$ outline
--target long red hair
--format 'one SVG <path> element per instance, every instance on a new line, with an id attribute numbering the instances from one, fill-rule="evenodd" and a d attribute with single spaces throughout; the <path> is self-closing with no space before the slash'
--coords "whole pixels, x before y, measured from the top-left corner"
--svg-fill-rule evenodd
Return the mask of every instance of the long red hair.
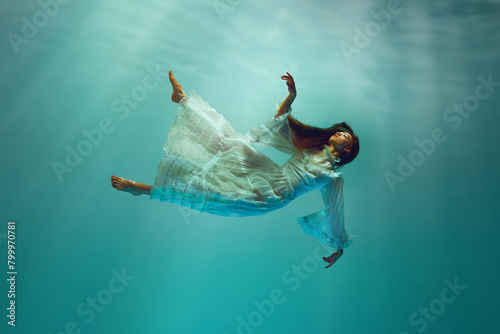
<path id="1" fill-rule="evenodd" d="M 309 148 L 323 149 L 325 145 L 327 145 L 330 138 L 333 135 L 337 132 L 348 132 L 353 138 L 352 143 L 346 149 L 351 150 L 348 152 L 344 151 L 338 152 L 337 158 L 340 158 L 340 162 L 336 163 L 335 169 L 338 169 L 354 160 L 359 152 L 359 139 L 353 132 L 352 128 L 345 122 L 337 123 L 327 128 L 321 128 L 307 125 L 297 120 L 290 114 L 288 116 L 288 121 L 294 137 L 292 144 L 300 150 L 303 150 Z"/>

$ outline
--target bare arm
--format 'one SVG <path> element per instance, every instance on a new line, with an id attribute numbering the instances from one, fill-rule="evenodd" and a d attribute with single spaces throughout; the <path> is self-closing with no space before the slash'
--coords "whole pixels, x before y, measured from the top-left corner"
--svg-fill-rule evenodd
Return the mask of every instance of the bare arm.
<path id="1" fill-rule="evenodd" d="M 287 113 L 296 96 L 296 90 L 294 81 L 292 76 L 287 72 L 287 75 L 283 75 L 281 78 L 286 81 L 288 88 L 289 94 L 286 99 L 282 102 L 279 108 L 275 117 L 277 117 L 286 113 Z"/>

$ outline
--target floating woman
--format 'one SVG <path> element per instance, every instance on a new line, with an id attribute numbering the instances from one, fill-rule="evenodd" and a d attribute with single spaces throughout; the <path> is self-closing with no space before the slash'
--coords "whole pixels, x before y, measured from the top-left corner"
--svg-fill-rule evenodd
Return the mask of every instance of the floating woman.
<path id="1" fill-rule="evenodd" d="M 279 107 L 274 118 L 262 124 L 259 128 L 251 127 L 244 136 L 237 132 L 228 121 L 193 91 L 186 93 L 169 70 L 170 80 L 173 88 L 172 101 L 179 105 L 177 114 L 170 127 L 167 141 L 164 145 L 165 154 L 158 166 L 155 180 L 152 186 L 115 176 L 111 177 L 112 187 L 136 195 L 146 194 L 152 199 L 174 203 L 199 211 L 223 216 L 238 217 L 265 214 L 283 207 L 299 196 L 316 189 L 320 189 L 326 209 L 297 219 L 303 231 L 317 238 L 320 242 L 338 250 L 330 256 L 322 258 L 328 263 L 327 268 L 336 262 L 354 239 L 345 232 L 344 224 L 343 176 L 338 171 L 341 167 L 354 160 L 359 151 L 359 141 L 349 125 L 344 122 L 335 124 L 328 128 L 319 128 L 305 125 L 291 116 L 291 105 L 297 94 L 293 77 L 288 73 L 281 77 L 287 83 L 289 94 Z M 251 144 L 271 146 L 293 156 L 281 167 L 254 148 Z"/>

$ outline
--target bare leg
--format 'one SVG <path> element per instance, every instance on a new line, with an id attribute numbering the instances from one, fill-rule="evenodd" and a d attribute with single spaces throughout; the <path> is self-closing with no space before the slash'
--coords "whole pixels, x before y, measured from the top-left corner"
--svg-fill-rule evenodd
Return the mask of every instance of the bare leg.
<path id="1" fill-rule="evenodd" d="M 147 185 L 130 180 L 126 179 L 116 176 L 111 176 L 111 182 L 113 187 L 118 190 L 128 192 L 135 196 L 144 194 L 146 195 L 150 195 L 151 187 Z M 183 104 L 187 102 L 187 98 L 185 93 L 182 87 L 175 78 L 172 72 L 173 71 L 169 71 L 169 78 L 173 88 L 172 101 L 178 103 L 182 100 Z"/>
<path id="2" fill-rule="evenodd" d="M 173 90 L 172 99 L 173 102 L 178 103 L 183 99 L 186 95 L 181 85 L 178 83 L 173 74 L 172 71 L 169 71 L 169 78 L 172 85 Z M 187 99 L 188 98 L 184 99 L 187 100 Z"/>
<path id="3" fill-rule="evenodd" d="M 132 195 L 136 196 L 144 194 L 146 195 L 150 195 L 151 187 L 147 185 L 130 180 L 115 176 L 111 176 L 111 181 L 112 185 L 115 189 L 131 193 Z"/>

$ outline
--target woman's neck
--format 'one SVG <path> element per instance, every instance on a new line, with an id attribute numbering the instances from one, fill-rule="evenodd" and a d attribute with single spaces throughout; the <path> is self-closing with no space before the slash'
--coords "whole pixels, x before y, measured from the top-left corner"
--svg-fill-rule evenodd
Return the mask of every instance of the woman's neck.
<path id="1" fill-rule="evenodd" d="M 336 152 L 334 147 L 329 145 L 328 144 L 328 149 L 329 149 L 333 157 L 334 156 L 336 158 L 338 157 L 338 153 Z"/>

